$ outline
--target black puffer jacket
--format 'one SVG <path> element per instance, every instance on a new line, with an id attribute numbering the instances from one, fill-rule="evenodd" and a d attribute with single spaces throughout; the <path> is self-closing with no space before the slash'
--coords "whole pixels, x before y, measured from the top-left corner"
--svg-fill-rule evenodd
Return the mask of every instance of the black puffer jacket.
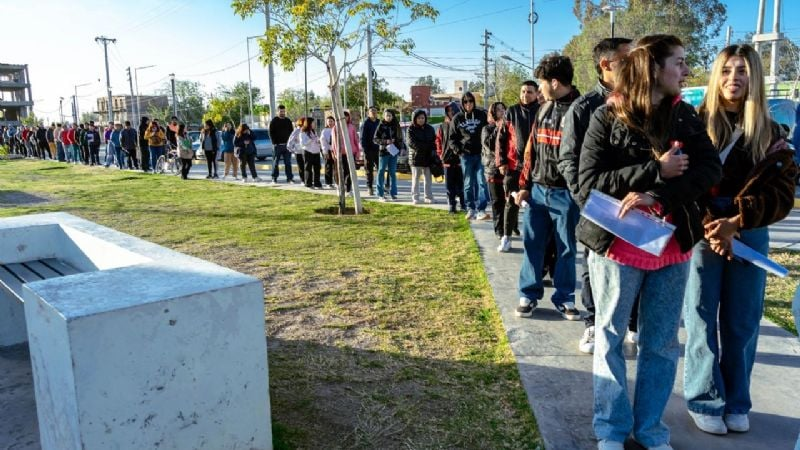
<path id="1" fill-rule="evenodd" d="M 421 127 L 416 124 L 416 118 L 420 113 L 414 114 L 414 124 L 408 128 L 406 141 L 408 150 L 408 161 L 411 166 L 420 167 L 430 167 L 434 163 L 436 152 L 436 133 L 432 126 L 426 123 Z"/>
<path id="2" fill-rule="evenodd" d="M 490 182 L 501 183 L 504 177 L 497 168 L 495 155 L 496 147 L 496 141 L 500 130 L 495 123 L 491 123 L 482 130 L 482 160 L 485 175 Z"/>
<path id="3" fill-rule="evenodd" d="M 668 148 L 668 141 L 678 140 L 683 143 L 683 152 L 689 156 L 689 168 L 683 175 L 665 180 L 661 178 L 659 162 L 654 158 L 649 141 L 642 133 L 631 130 L 603 106 L 594 113 L 584 140 L 580 158 L 578 204 L 584 205 L 593 188 L 621 200 L 628 192 L 647 192 L 663 206 L 663 215 L 672 214 L 672 222 L 676 227 L 675 236 L 683 252 L 687 252 L 703 237 L 702 214 L 696 201 L 721 179 L 721 167 L 718 154 L 706 132 L 705 127 L 691 106 L 679 101 L 672 109 L 668 137 L 661 147 Z M 577 230 L 578 239 L 597 254 L 605 255 L 615 236 L 581 216 Z"/>

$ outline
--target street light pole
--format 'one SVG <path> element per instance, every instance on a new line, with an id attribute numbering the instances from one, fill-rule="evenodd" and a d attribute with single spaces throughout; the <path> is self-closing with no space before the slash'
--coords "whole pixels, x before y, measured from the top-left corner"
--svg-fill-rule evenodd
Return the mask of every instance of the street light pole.
<path id="1" fill-rule="evenodd" d="M 137 118 L 136 123 L 140 122 L 141 118 L 140 101 L 139 97 L 140 97 L 138 86 L 138 70 L 141 70 L 149 68 L 155 67 L 155 65 L 149 65 L 147 66 L 143 66 L 134 68 L 134 80 L 136 91 L 135 96 L 136 94 L 136 114 Z"/>
<path id="2" fill-rule="evenodd" d="M 308 84 L 307 69 L 308 55 L 305 56 L 304 63 L 304 96 L 305 94 L 304 101 L 305 99 L 304 107 L 305 113 L 303 114 L 307 117 L 309 116 L 308 103 Z"/>
<path id="3" fill-rule="evenodd" d="M 174 72 L 169 74 L 171 85 L 172 102 L 173 106 L 173 116 L 177 118 L 177 104 L 175 84 L 175 76 Z"/>
<path id="4" fill-rule="evenodd" d="M 64 97 L 59 97 L 59 109 L 60 121 L 62 125 L 64 122 L 63 107 L 63 103 Z"/>
<path id="5" fill-rule="evenodd" d="M 535 66 L 534 53 L 534 26 L 538 19 L 538 15 L 536 15 L 534 7 L 534 0 L 530 0 L 530 14 L 529 18 L 530 24 L 530 42 L 531 62 L 530 67 L 532 72 L 532 76 L 536 76 L 533 74 L 534 70 L 533 67 Z"/>
<path id="6" fill-rule="evenodd" d="M 606 5 L 601 8 L 602 11 L 610 13 L 611 36 L 612 40 L 615 36 L 615 11 L 622 9 L 618 6 L 614 5 Z"/>

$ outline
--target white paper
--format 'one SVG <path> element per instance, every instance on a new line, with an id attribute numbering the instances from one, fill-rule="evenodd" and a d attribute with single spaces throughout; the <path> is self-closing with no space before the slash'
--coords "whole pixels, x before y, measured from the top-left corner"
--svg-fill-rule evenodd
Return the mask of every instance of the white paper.
<path id="1" fill-rule="evenodd" d="M 621 201 L 596 190 L 592 190 L 590 195 L 581 213 L 586 218 L 612 234 L 644 251 L 657 256 L 661 256 L 676 227 L 659 218 L 638 209 L 631 209 L 623 218 L 619 218 L 618 214 L 621 208 Z"/>
<path id="2" fill-rule="evenodd" d="M 754 265 L 763 269 L 768 272 L 783 278 L 787 276 L 790 271 L 784 267 L 739 241 L 739 240 L 734 239 L 732 243 L 732 251 L 735 257 L 748 261 Z"/>
<path id="3" fill-rule="evenodd" d="M 389 152 L 391 156 L 397 156 L 399 152 L 399 149 L 393 144 L 389 144 L 386 148 L 388 152 Z"/>

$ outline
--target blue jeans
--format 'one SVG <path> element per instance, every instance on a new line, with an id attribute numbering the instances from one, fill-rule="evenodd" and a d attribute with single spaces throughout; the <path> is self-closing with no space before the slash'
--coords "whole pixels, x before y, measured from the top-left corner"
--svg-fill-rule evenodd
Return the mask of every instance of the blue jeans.
<path id="1" fill-rule="evenodd" d="M 390 182 L 390 194 L 393 198 L 397 196 L 397 180 L 396 176 L 397 164 L 397 156 L 392 156 L 387 154 L 385 155 L 381 155 L 379 159 L 378 170 L 378 181 L 377 183 L 378 197 L 384 197 L 385 189 L 384 183 L 386 173 L 388 169 L 388 175 Z"/>
<path id="2" fill-rule="evenodd" d="M 534 183 L 528 203 L 529 207 L 525 209 L 523 220 L 523 244 L 524 254 L 519 277 L 519 295 L 533 300 L 540 300 L 544 293 L 542 273 L 549 237 L 555 233 L 557 259 L 553 276 L 554 293 L 551 300 L 557 306 L 567 302 L 574 302 L 574 293 L 576 286 L 576 245 L 575 230 L 579 217 L 579 211 L 567 188 L 550 188 Z"/>
<path id="3" fill-rule="evenodd" d="M 279 176 L 279 166 L 281 159 L 283 159 L 287 181 L 292 181 L 293 179 L 291 152 L 290 153 L 285 144 L 279 144 L 274 147 L 272 178 L 275 182 Z M 302 171 L 302 168 L 298 169 Z"/>
<path id="4" fill-rule="evenodd" d="M 593 427 L 597 438 L 623 442 L 633 430 L 635 440 L 650 448 L 670 442 L 669 429 L 661 420 L 674 383 L 680 349 L 677 336 L 684 293 L 689 266 L 688 262 L 671 265 L 655 271 L 646 271 L 623 265 L 590 251 L 589 263 L 593 294 L 596 307 L 595 322 L 595 347 L 593 361 L 594 408 Z M 633 304 L 639 295 L 639 348 L 633 406 L 628 398 L 625 358 L 623 352 L 623 344 Z"/>
<path id="5" fill-rule="evenodd" d="M 58 161 L 62 162 L 66 161 L 66 153 L 64 150 L 64 144 L 61 142 L 57 142 L 57 157 Z"/>
<path id="6" fill-rule="evenodd" d="M 117 153 L 113 144 L 109 142 L 106 147 L 105 164 L 104 162 L 105 167 L 108 167 L 116 161 L 118 164 L 117 157 Z"/>
<path id="7" fill-rule="evenodd" d="M 71 146 L 72 156 L 72 161 L 76 163 L 81 162 L 80 147 L 78 144 L 74 144 Z"/>
<path id="8" fill-rule="evenodd" d="M 735 260 L 729 261 L 710 250 L 705 240 L 695 245 L 685 297 L 684 319 L 687 336 L 685 351 L 684 395 L 689 410 L 698 413 L 716 416 L 727 414 L 747 414 L 751 408 L 750 389 L 750 378 L 754 362 L 759 332 L 759 323 L 762 316 L 767 272 L 751 264 Z M 768 229 L 764 228 L 742 230 L 740 241 L 762 254 L 767 255 L 769 244 Z"/>
<path id="9" fill-rule="evenodd" d="M 461 164 L 463 176 L 464 190 L 464 198 L 466 205 L 469 210 L 475 210 L 484 211 L 487 207 L 489 196 L 488 188 L 480 155 L 461 155 Z"/>
<path id="10" fill-rule="evenodd" d="M 162 156 L 164 152 L 164 146 L 149 146 L 150 152 L 150 170 L 156 170 L 156 164 L 160 156 Z"/>
<path id="11" fill-rule="evenodd" d="M 117 164 L 120 169 L 123 169 L 125 165 L 125 156 L 124 158 L 125 153 L 122 148 L 121 146 L 115 146 L 116 156 L 117 160 Z"/>

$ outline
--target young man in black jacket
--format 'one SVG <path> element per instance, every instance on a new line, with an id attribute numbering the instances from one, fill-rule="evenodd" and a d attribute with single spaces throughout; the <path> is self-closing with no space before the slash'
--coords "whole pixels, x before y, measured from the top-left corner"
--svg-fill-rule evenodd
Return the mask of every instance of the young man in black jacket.
<path id="1" fill-rule="evenodd" d="M 536 68 L 535 75 L 539 80 L 540 91 L 547 101 L 540 108 L 525 148 L 524 161 L 520 175 L 517 203 L 522 206 L 524 201 L 529 204 L 523 222 L 523 236 L 524 256 L 519 278 L 520 302 L 516 312 L 519 317 L 529 317 L 544 293 L 542 270 L 546 248 L 551 233 L 555 233 L 557 253 L 557 259 L 552 279 L 555 290 L 551 300 L 564 318 L 568 320 L 580 320 L 580 313 L 574 305 L 574 291 L 576 286 L 575 261 L 576 245 L 575 230 L 579 216 L 578 208 L 571 196 L 565 180 L 557 168 L 559 150 L 561 143 L 563 118 L 572 103 L 581 94 L 572 86 L 573 69 L 570 59 L 564 56 L 554 55 L 544 58 Z"/>
<path id="2" fill-rule="evenodd" d="M 364 152 L 364 169 L 366 173 L 368 192 L 370 196 L 374 196 L 374 172 L 377 170 L 379 158 L 379 146 L 375 144 L 373 138 L 380 122 L 377 116 L 378 112 L 376 106 L 370 106 L 368 110 L 368 115 L 362 125 L 360 140 L 362 148 Z"/>
<path id="3" fill-rule="evenodd" d="M 593 49 L 593 59 L 599 78 L 597 83 L 591 91 L 576 100 L 569 109 L 565 117 L 557 167 L 566 181 L 573 198 L 577 198 L 578 190 L 578 163 L 585 134 L 594 111 L 605 103 L 607 97 L 614 88 L 614 72 L 622 59 L 630 52 L 632 39 L 624 38 L 608 38 L 600 41 Z M 584 318 L 586 328 L 579 344 L 579 351 L 586 353 L 594 353 L 594 315 L 595 311 L 587 262 L 589 251 L 586 247 L 581 267 L 582 288 L 581 299 L 587 313 Z M 629 335 L 632 340 L 635 336 L 637 313 L 638 307 L 634 306 L 633 310 Z"/>
<path id="4" fill-rule="evenodd" d="M 286 145 L 291 134 L 294 129 L 294 125 L 291 119 L 286 116 L 286 110 L 284 105 L 278 105 L 278 115 L 271 120 L 269 126 L 269 130 L 270 138 L 273 144 L 273 164 L 272 177 L 273 183 L 276 183 L 279 176 L 279 162 L 282 158 L 284 161 L 286 178 L 288 183 L 293 183 L 292 163 L 291 157 L 292 153 L 288 150 Z"/>
<path id="5" fill-rule="evenodd" d="M 450 136 L 449 146 L 454 153 L 460 156 L 464 182 L 464 195 L 468 210 L 466 218 L 470 220 L 474 219 L 483 220 L 490 218 L 485 211 L 489 198 L 488 190 L 481 160 L 482 145 L 481 140 L 481 134 L 483 129 L 488 123 L 486 112 L 477 108 L 474 95 L 470 92 L 466 92 L 462 97 L 463 110 L 453 117 L 449 130 Z"/>
<path id="6" fill-rule="evenodd" d="M 139 170 L 139 163 L 136 154 L 137 132 L 131 126 L 130 121 L 125 121 L 123 130 L 122 130 L 120 139 L 121 145 L 127 154 L 127 168 L 132 169 Z"/>

